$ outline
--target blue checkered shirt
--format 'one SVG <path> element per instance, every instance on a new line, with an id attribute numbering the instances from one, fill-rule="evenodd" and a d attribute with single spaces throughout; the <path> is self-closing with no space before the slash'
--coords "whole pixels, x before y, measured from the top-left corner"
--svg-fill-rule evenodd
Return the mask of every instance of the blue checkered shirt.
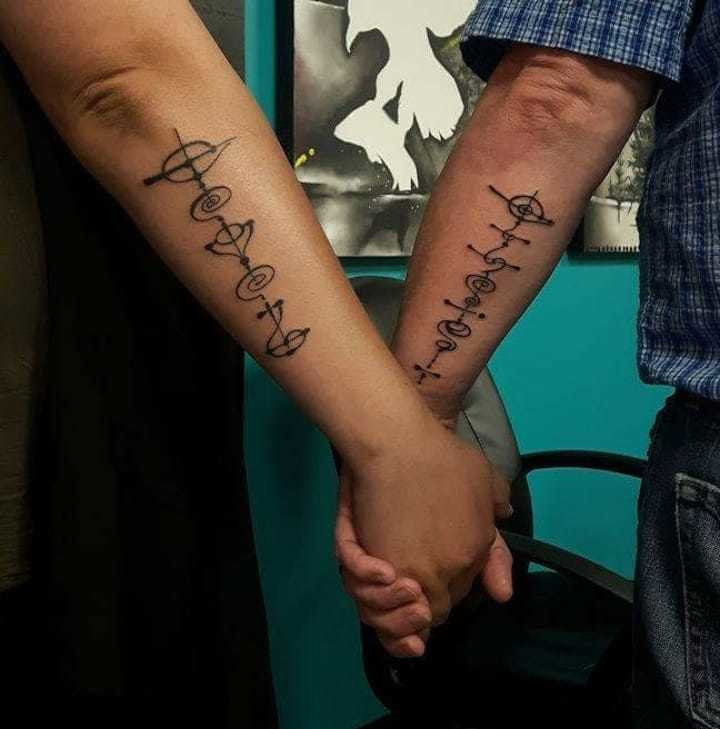
<path id="1" fill-rule="evenodd" d="M 720 401 L 720 0 L 481 0 L 466 26 L 463 44 L 464 59 L 481 76 L 487 79 L 511 41 L 563 49 L 649 70 L 660 77 L 663 87 L 656 110 L 656 138 L 638 218 L 640 237 L 640 293 L 638 361 L 641 377 L 646 382 L 667 384 Z"/>

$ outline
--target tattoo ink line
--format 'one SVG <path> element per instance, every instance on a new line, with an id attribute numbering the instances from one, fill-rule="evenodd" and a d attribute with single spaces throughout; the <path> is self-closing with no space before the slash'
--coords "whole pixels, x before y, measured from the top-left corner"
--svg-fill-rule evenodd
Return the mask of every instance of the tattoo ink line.
<path id="1" fill-rule="evenodd" d="M 479 272 L 467 274 L 464 283 L 466 292 L 461 304 L 447 298 L 442 303 L 460 313 L 454 318 L 442 319 L 435 327 L 440 336 L 435 342 L 435 351 L 429 361 L 424 364 L 415 364 L 414 369 L 418 373 L 416 382 L 419 386 L 429 377 L 437 379 L 442 376 L 434 369 L 441 356 L 458 348 L 458 342 L 471 336 L 474 331 L 467 320 L 485 320 L 486 314 L 479 310 L 485 297 L 496 290 L 495 274 L 506 269 L 513 271 L 521 271 L 520 267 L 509 262 L 500 253 L 516 241 L 528 246 L 532 244 L 530 240 L 514 233 L 523 225 L 534 224 L 550 226 L 554 225 L 554 221 L 546 217 L 543 207 L 538 198 L 538 191 L 530 195 L 522 194 L 508 197 L 490 184 L 488 189 L 506 202 L 508 212 L 515 222 L 510 227 L 504 228 L 494 223 L 490 223 L 490 228 L 500 234 L 499 244 L 484 253 L 471 244 L 467 244 L 467 249 L 479 256 L 485 265 Z"/>
<path id="2" fill-rule="evenodd" d="M 213 241 L 204 246 L 207 251 L 219 256 L 227 255 L 236 257 L 245 272 L 236 287 L 236 297 L 243 302 L 259 301 L 262 307 L 257 314 L 257 320 L 270 320 L 272 328 L 266 342 L 265 353 L 276 358 L 291 356 L 303 345 L 310 331 L 309 328 L 286 331 L 282 324 L 284 316 L 284 299 L 271 300 L 262 292 L 275 277 L 276 270 L 269 264 L 253 265 L 247 251 L 253 237 L 255 225 L 253 219 L 240 223 L 227 221 L 218 211 L 228 203 L 232 196 L 232 190 L 225 185 L 209 186 L 203 178 L 235 138 L 230 138 L 215 144 L 200 140 L 184 143 L 177 129 L 175 129 L 179 147 L 169 154 L 163 163 L 161 172 L 147 178 L 143 182 L 148 187 L 162 181 L 176 184 L 195 183 L 201 194 L 191 203 L 190 216 L 197 222 L 217 222 L 219 227 Z"/>

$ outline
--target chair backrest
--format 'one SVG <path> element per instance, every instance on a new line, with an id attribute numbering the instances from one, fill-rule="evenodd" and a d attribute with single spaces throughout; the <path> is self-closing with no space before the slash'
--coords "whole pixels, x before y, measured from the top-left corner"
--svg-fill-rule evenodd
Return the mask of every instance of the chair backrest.
<path id="1" fill-rule="evenodd" d="M 489 372 L 486 368 L 476 380 L 467 395 L 458 423 L 457 432 L 465 441 L 482 450 L 491 462 L 503 471 L 513 486 L 513 504 L 515 511 L 512 528 L 518 533 L 530 534 L 532 530 L 532 520 L 530 498 L 526 481 L 521 475 L 521 463 L 516 440 L 506 410 Z M 352 278 L 352 284 L 362 304 L 383 338 L 389 345 L 398 319 L 404 286 L 402 281 L 388 277 L 374 276 Z"/>

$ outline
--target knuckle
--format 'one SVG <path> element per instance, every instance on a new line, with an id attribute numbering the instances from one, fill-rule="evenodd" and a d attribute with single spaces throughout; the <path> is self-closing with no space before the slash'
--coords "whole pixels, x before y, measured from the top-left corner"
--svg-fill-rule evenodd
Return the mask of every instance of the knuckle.
<path id="1" fill-rule="evenodd" d="M 378 566 L 374 566 L 374 567 L 370 569 L 370 575 L 373 582 L 384 582 L 386 578 L 386 572 L 382 568 Z"/>
<path id="2" fill-rule="evenodd" d="M 416 599 L 420 597 L 420 591 L 419 586 L 416 581 L 408 578 L 401 578 L 398 582 L 396 586 L 398 592 L 406 591 L 408 593 L 414 595 Z"/>
<path id="3" fill-rule="evenodd" d="M 411 590 L 419 599 L 423 592 L 428 597 L 440 589 L 442 582 L 438 576 L 438 570 L 429 566 L 425 568 L 396 569 L 400 573 L 410 580 Z M 419 588 L 420 594 L 417 593 Z"/>
<path id="4" fill-rule="evenodd" d="M 385 595 L 381 594 L 379 595 L 371 591 L 365 598 L 366 603 L 375 610 L 382 611 L 387 611 L 393 609 L 393 604 Z"/>
<path id="5" fill-rule="evenodd" d="M 431 614 L 430 616 L 426 610 L 416 608 L 408 612 L 408 620 L 412 627 L 417 630 L 423 629 L 429 626 L 431 622 Z"/>
<path id="6" fill-rule="evenodd" d="M 389 639 L 394 640 L 400 640 L 406 637 L 412 630 L 405 626 L 390 625 L 392 626 L 384 626 L 378 629 Z"/>
<path id="7" fill-rule="evenodd" d="M 349 595 L 355 602 L 358 607 L 361 607 L 366 610 L 372 610 L 376 608 L 372 601 L 363 590 L 356 587 L 351 586 L 348 590 Z"/>

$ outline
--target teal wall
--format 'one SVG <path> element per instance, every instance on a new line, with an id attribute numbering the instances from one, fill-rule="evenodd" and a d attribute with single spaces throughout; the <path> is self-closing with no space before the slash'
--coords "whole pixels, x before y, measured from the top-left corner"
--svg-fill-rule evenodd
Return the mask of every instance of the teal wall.
<path id="1" fill-rule="evenodd" d="M 382 712 L 362 677 L 355 611 L 343 595 L 332 555 L 332 527 L 335 497 L 335 481 L 327 443 L 255 364 L 249 361 L 246 381 L 247 407 L 245 442 L 258 549 L 269 619 L 276 687 L 283 729 L 354 729 Z M 667 390 L 640 384 L 635 369 L 635 319 L 638 291 L 636 262 L 632 259 L 564 259 L 538 299 L 506 339 L 490 365 L 524 452 L 557 448 L 587 448 L 643 455 L 651 421 Z M 538 534 L 631 576 L 633 562 L 636 486 L 630 479 L 576 471 L 538 473 L 532 480 Z M 246 0 L 247 81 L 271 119 L 274 113 L 274 48 L 273 1 Z M 371 260 L 347 262 L 347 274 L 405 275 L 402 262 Z"/>

